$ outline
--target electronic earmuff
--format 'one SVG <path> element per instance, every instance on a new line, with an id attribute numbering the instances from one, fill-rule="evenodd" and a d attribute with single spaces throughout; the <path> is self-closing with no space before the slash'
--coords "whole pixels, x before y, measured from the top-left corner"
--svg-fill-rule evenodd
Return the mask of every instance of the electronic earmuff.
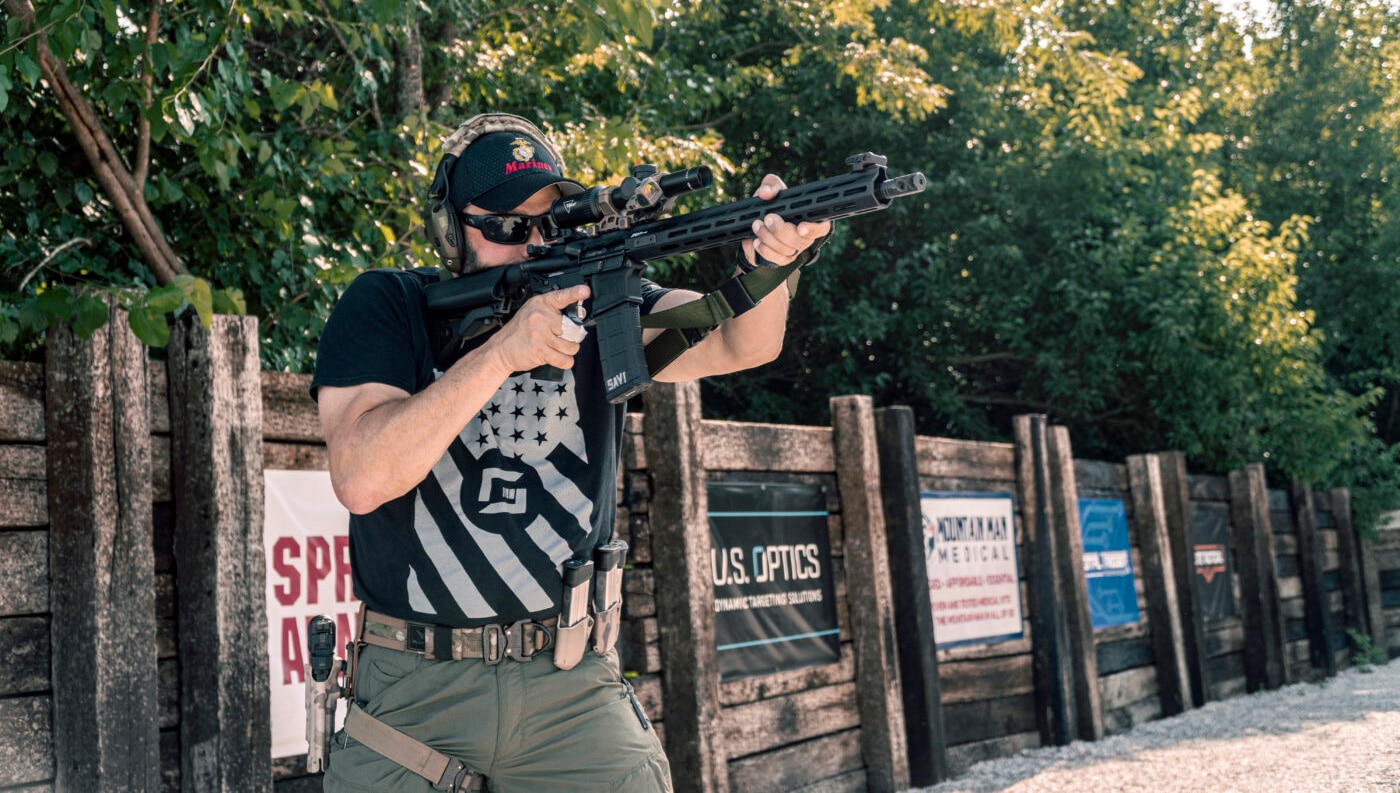
<path id="1" fill-rule="evenodd" d="M 424 223 L 429 239 L 445 268 L 459 275 L 465 263 L 465 235 L 459 215 L 462 208 L 454 206 L 451 197 L 452 176 L 461 156 L 472 142 L 484 135 L 496 132 L 512 132 L 527 136 L 544 147 L 557 165 L 561 173 L 565 170 L 564 160 L 557 149 L 536 126 L 523 118 L 507 113 L 479 114 L 461 125 L 443 142 L 443 152 L 430 187 L 428 200 L 424 215 Z"/>

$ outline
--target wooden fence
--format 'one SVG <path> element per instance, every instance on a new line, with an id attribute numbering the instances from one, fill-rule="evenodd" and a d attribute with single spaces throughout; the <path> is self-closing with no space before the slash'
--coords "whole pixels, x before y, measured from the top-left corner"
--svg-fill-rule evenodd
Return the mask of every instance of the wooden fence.
<path id="1" fill-rule="evenodd" d="M 1074 460 L 1068 432 L 1035 415 L 1017 418 L 1014 443 L 976 443 L 918 436 L 908 408 L 875 408 L 866 396 L 834 398 L 830 427 L 761 425 L 702 420 L 697 385 L 655 386 L 626 424 L 616 530 L 633 548 L 625 576 L 624 663 L 666 746 L 679 791 L 896 790 L 936 782 L 976 762 L 1029 747 L 1095 739 L 1217 699 L 1332 674 L 1351 662 L 1346 630 L 1364 634 L 1392 657 L 1400 654 L 1400 528 L 1382 531 L 1379 544 L 1358 537 L 1346 490 L 1268 489 L 1260 465 L 1222 475 L 1190 475 L 1179 452 L 1136 456 L 1122 462 Z M 319 790 L 300 758 L 271 761 L 262 536 L 263 470 L 325 470 L 326 457 L 305 377 L 258 371 L 255 321 L 218 316 L 211 331 L 181 322 L 163 362 L 150 361 L 114 309 L 114 321 L 85 343 L 55 331 L 43 365 L 0 362 L 0 658 L 0 791 L 97 789 L 257 791 Z M 717 657 L 706 485 L 733 481 L 802 483 L 819 487 L 826 497 L 840 639 L 839 661 L 808 669 L 722 684 Z M 1012 494 L 1024 625 L 1019 639 L 941 649 L 934 645 L 919 503 L 924 492 Z M 1078 511 L 1080 498 L 1119 499 L 1128 514 L 1139 621 L 1094 631 L 1089 618 Z M 1208 620 L 1197 595 L 1193 536 L 1228 526 L 1233 614 Z"/>

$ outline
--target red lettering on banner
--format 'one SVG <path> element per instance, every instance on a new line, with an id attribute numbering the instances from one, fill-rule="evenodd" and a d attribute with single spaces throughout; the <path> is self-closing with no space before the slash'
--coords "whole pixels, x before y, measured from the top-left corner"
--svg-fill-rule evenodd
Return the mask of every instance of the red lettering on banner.
<path id="1" fill-rule="evenodd" d="M 283 685 L 303 682 L 305 661 L 302 652 L 302 643 L 298 619 L 291 617 L 284 617 L 282 621 L 282 651 L 281 656 L 283 668 Z"/>
<path id="2" fill-rule="evenodd" d="M 300 547 L 294 538 L 282 537 L 275 541 L 273 552 L 273 569 L 286 580 L 286 585 L 279 584 L 274 587 L 274 595 L 281 605 L 290 606 L 296 603 L 300 596 L 300 579 L 298 571 L 295 566 L 287 561 L 288 556 L 294 559 L 300 557 Z"/>
<path id="3" fill-rule="evenodd" d="M 308 536 L 307 541 L 307 603 L 314 604 L 319 603 L 319 585 L 321 581 L 328 577 L 332 569 L 332 563 L 330 545 L 324 537 L 318 536 Z"/>
<path id="4" fill-rule="evenodd" d="M 336 601 L 341 602 L 348 602 L 354 599 L 350 565 L 349 542 L 349 535 L 336 535 L 333 540 L 335 552 Z"/>

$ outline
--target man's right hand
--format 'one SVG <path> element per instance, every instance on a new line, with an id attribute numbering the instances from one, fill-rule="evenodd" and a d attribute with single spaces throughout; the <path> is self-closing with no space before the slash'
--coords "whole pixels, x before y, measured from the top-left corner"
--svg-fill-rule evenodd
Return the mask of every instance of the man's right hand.
<path id="1" fill-rule="evenodd" d="M 530 371 L 544 364 L 563 370 L 570 369 L 581 344 L 563 337 L 563 311 L 590 296 L 588 286 L 577 286 L 531 297 L 488 341 L 483 349 L 500 369 L 508 373 Z"/>

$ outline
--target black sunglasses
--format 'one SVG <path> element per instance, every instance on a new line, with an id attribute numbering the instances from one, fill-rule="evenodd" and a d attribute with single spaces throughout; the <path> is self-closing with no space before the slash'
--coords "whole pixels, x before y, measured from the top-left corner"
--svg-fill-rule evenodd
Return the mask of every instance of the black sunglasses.
<path id="1" fill-rule="evenodd" d="M 539 227 L 543 235 L 550 230 L 546 225 L 546 215 L 493 214 L 481 215 L 462 213 L 462 223 L 479 230 L 485 239 L 497 244 L 516 245 L 525 243 L 529 239 L 532 228 Z"/>

